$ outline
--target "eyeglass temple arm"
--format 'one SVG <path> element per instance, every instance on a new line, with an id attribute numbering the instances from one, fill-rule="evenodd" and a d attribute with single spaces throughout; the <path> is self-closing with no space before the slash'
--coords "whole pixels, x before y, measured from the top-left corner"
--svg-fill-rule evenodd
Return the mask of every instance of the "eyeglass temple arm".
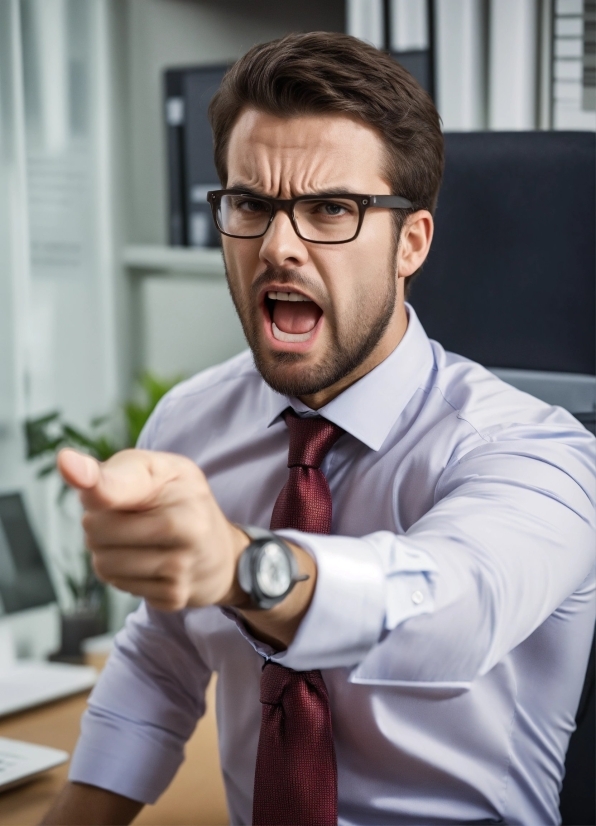
<path id="1" fill-rule="evenodd" d="M 407 199 L 400 196 L 386 195 L 380 196 L 371 196 L 370 205 L 373 206 L 388 208 L 410 208 L 413 206 L 412 202 Z"/>

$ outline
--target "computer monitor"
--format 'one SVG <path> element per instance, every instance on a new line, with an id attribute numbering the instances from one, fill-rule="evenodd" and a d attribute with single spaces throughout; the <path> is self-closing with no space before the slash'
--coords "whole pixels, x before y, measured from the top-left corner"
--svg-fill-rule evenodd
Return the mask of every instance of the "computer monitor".
<path id="1" fill-rule="evenodd" d="M 9 614 L 48 604 L 56 601 L 56 595 L 39 546 L 30 525 L 20 492 L 0 496 L 0 612 Z"/>
<path id="2" fill-rule="evenodd" d="M 59 640 L 57 597 L 44 558 L 28 517 L 21 492 L 0 494 L 0 634 L 4 639 L 4 648 L 13 646 L 18 656 L 33 656 L 42 657 L 56 648 Z"/>

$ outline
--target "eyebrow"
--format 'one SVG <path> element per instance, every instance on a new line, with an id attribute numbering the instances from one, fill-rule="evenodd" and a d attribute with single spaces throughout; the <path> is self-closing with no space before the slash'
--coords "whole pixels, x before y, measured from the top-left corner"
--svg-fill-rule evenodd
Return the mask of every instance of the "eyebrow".
<path id="1" fill-rule="evenodd" d="M 333 187 L 310 193 L 308 192 L 296 197 L 306 197 L 308 196 L 317 197 L 345 195 L 358 195 L 363 194 L 355 191 L 348 187 Z M 232 183 L 226 189 L 236 189 L 255 197 L 267 198 L 270 197 L 249 186 L 247 186 L 241 183 Z"/>

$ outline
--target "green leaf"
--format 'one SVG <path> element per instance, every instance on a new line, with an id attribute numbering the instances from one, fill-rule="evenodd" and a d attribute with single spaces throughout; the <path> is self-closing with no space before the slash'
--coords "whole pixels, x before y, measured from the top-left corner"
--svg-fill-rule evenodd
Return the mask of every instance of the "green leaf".
<path id="1" fill-rule="evenodd" d="M 63 434 L 51 433 L 51 426 L 59 423 L 60 413 L 56 411 L 34 419 L 27 419 L 24 424 L 24 432 L 27 450 L 27 459 L 34 459 L 50 452 L 55 453 L 63 443 Z"/>
<path id="2" fill-rule="evenodd" d="M 63 430 L 65 435 L 73 444 L 86 448 L 95 455 L 96 449 L 96 440 L 84 434 L 79 430 L 68 424 L 63 424 Z"/>
<path id="3" fill-rule="evenodd" d="M 49 475 L 57 469 L 55 461 L 52 461 L 52 463 L 43 467 L 39 470 L 37 474 L 37 478 L 43 478 Z"/>
<path id="4" fill-rule="evenodd" d="M 62 482 L 61 488 L 57 498 L 58 505 L 62 505 L 66 496 L 71 490 L 71 489 L 66 482 Z"/>
<path id="5" fill-rule="evenodd" d="M 55 470 L 55 458 L 58 451 L 66 446 L 82 449 L 100 461 L 105 461 L 122 449 L 135 446 L 143 428 L 158 403 L 169 390 L 184 377 L 178 376 L 167 379 L 160 378 L 149 372 L 144 372 L 139 378 L 138 383 L 141 394 L 141 399 L 130 400 L 122 405 L 124 415 L 126 434 L 124 438 L 106 432 L 88 433 L 72 425 L 62 421 L 60 412 L 55 411 L 33 419 L 29 419 L 24 423 L 28 459 L 35 459 L 48 454 L 53 455 L 54 461 L 38 471 L 38 478 L 44 478 Z M 114 416 L 105 415 L 92 418 L 90 427 L 93 431 L 114 420 Z M 63 487 L 59 495 L 59 502 L 63 501 L 68 488 Z"/>
<path id="6" fill-rule="evenodd" d="M 131 447 L 136 444 L 143 428 L 161 398 L 174 386 L 182 380 L 182 376 L 178 376 L 168 379 L 161 379 L 146 371 L 139 378 L 139 384 L 145 395 L 143 402 L 130 401 L 124 405 L 124 409 L 128 432 L 128 442 Z"/>
<path id="7" fill-rule="evenodd" d="M 82 594 L 82 587 L 80 583 L 69 573 L 65 572 L 65 581 L 71 593 L 75 600 L 81 599 Z"/>
<path id="8" fill-rule="evenodd" d="M 124 448 L 127 445 L 120 445 L 113 441 L 110 441 L 108 437 L 104 436 L 100 436 L 95 440 L 96 456 L 101 461 L 105 461 L 108 459 L 120 450 Z"/>

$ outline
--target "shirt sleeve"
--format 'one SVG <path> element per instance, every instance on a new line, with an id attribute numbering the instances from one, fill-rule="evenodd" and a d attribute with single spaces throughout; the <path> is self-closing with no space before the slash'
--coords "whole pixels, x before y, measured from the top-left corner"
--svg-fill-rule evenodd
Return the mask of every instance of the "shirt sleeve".
<path id="1" fill-rule="evenodd" d="M 400 684 L 452 684 L 464 687 L 489 670 L 536 629 L 574 592 L 582 592 L 587 600 L 594 594 L 595 538 L 594 441 L 585 431 L 578 436 L 577 446 L 528 438 L 521 428 L 514 436 L 481 444 L 447 467 L 437 486 L 434 506 L 402 536 L 384 530 L 361 538 L 307 535 L 296 531 L 279 531 L 312 553 L 319 567 L 314 598 L 291 646 L 272 658 L 286 666 L 298 670 L 349 666 L 353 682 Z"/>
<path id="2" fill-rule="evenodd" d="M 205 710 L 205 692 L 211 673 L 190 641 L 185 628 L 185 611 L 167 615 L 143 604 L 127 621 L 125 628 L 116 636 L 114 650 L 91 695 L 81 725 L 81 734 L 72 759 L 69 780 L 94 785 L 145 803 L 154 803 L 170 783 L 184 758 L 184 746 Z"/>

